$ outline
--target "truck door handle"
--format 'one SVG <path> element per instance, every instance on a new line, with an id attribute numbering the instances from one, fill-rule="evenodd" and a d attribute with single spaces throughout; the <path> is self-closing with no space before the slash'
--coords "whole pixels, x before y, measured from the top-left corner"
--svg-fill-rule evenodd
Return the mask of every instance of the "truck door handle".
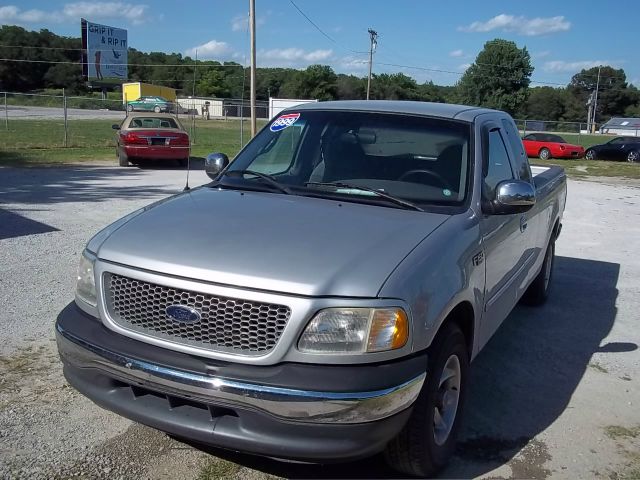
<path id="1" fill-rule="evenodd" d="M 526 230 L 528 225 L 526 217 L 522 216 L 520 220 L 520 231 L 523 232 Z"/>

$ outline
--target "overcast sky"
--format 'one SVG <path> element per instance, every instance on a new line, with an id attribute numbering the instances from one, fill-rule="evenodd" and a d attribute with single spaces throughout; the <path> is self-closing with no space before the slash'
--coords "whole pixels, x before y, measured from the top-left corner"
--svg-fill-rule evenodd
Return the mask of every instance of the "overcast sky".
<path id="1" fill-rule="evenodd" d="M 459 0 L 454 2 L 423 0 L 368 1 L 360 0 L 294 0 L 295 4 L 325 33 L 320 32 L 287 0 L 270 1 L 256 0 L 258 30 L 257 34 L 258 66 L 287 66 L 301 68 L 314 63 L 330 64 L 337 72 L 365 75 L 369 40 L 367 28 L 373 28 L 379 32 L 378 48 L 374 58 L 374 73 L 403 71 L 421 82 L 430 79 L 439 84 L 453 84 L 487 41 L 497 37 L 508 39 L 528 48 L 535 67 L 532 79 L 540 84 L 565 84 L 581 69 L 604 63 L 625 69 L 628 80 L 640 87 L 640 1 L 551 0 L 525 1 Z M 70 2 L 55 0 L 15 0 L 11 3 L 0 2 L 0 24 L 15 24 L 31 29 L 47 28 L 58 34 L 80 36 L 80 18 L 129 29 L 129 46 L 145 51 L 179 52 L 193 56 L 197 48 L 199 58 L 244 62 L 248 55 L 249 40 L 247 30 L 248 0 L 188 0 L 181 2 L 165 0 L 118 2 Z"/>

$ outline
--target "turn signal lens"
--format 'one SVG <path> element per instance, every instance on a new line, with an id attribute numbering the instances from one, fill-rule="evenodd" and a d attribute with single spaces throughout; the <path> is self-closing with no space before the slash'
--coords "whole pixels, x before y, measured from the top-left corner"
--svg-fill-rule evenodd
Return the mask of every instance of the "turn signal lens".
<path id="1" fill-rule="evenodd" d="M 405 312 L 401 309 L 378 309 L 374 311 L 368 339 L 367 352 L 374 352 L 397 349 L 402 347 L 407 343 L 408 337 L 408 320 Z"/>

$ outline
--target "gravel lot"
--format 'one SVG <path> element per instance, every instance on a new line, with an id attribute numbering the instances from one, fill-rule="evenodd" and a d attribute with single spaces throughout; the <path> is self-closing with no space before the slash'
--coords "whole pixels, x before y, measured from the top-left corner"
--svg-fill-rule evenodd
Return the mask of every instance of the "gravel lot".
<path id="1" fill-rule="evenodd" d="M 608 181 L 596 182 L 570 181 L 563 233 L 559 240 L 552 298 L 542 309 L 517 308 L 475 362 L 463 436 L 458 453 L 442 478 L 636 478 L 640 477 L 640 328 L 640 260 L 640 188 L 633 183 Z M 285 463 L 220 452 L 213 456 L 197 451 L 157 432 L 103 411 L 65 385 L 55 348 L 53 332 L 54 317 L 72 298 L 77 259 L 87 239 L 103 226 L 130 211 L 183 189 L 184 170 L 77 166 L 65 168 L 0 169 L 0 345 L 0 478 L 219 478 L 258 479 L 276 476 L 304 478 L 333 477 L 379 478 L 391 475 L 378 459 L 345 465 L 320 467 Z M 192 185 L 207 181 L 202 170 L 192 173 Z"/>

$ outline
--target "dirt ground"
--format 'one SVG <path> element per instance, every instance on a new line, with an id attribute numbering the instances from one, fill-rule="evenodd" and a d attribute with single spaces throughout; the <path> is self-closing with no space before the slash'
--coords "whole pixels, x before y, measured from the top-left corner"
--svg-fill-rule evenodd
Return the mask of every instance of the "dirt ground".
<path id="1" fill-rule="evenodd" d="M 640 187 L 636 182 L 600 181 L 570 181 L 563 231 L 557 245 L 552 297 L 542 309 L 517 307 L 474 363 L 464 429 L 456 456 L 440 478 L 640 478 L 640 281 Z M 0 478 L 41 478 L 258 479 L 278 477 L 299 478 L 384 478 L 393 476 L 379 458 L 342 465 L 321 466 L 287 463 L 220 451 L 205 453 L 98 408 L 65 384 L 55 348 L 53 326 L 57 313 L 72 299 L 77 258 L 88 238 L 106 224 L 143 205 L 182 190 L 184 170 L 76 166 L 44 169 L 0 168 L 0 362 Z M 201 170 L 192 174 L 191 185 L 207 181 Z"/>

